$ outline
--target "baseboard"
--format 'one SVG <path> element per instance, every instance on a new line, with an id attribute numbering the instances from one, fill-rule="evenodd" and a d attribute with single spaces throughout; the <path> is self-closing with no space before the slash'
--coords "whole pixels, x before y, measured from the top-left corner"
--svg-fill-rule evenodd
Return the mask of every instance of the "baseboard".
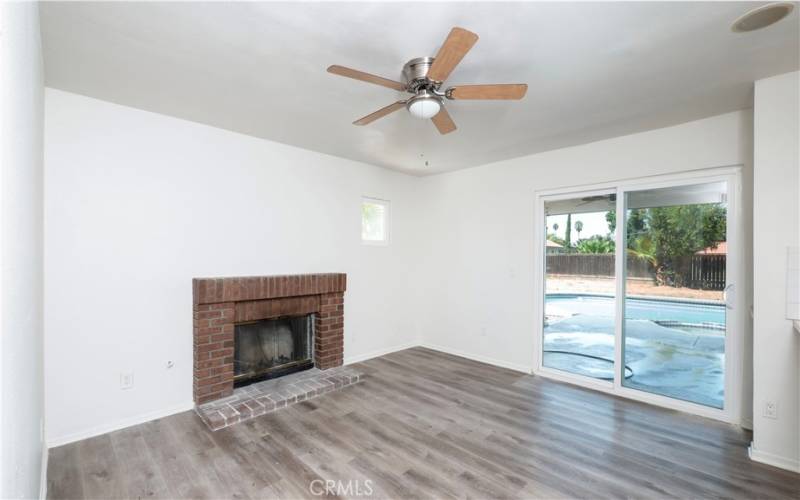
<path id="1" fill-rule="evenodd" d="M 389 348 L 373 351 L 365 354 L 349 357 L 344 359 L 344 364 L 347 365 L 386 355 L 395 352 L 415 347 L 421 347 L 461 357 L 488 364 L 528 374 L 532 373 L 534 367 L 504 361 L 480 355 L 465 352 L 448 348 L 443 346 L 427 343 L 412 342 Z"/>
<path id="2" fill-rule="evenodd" d="M 40 469 L 40 485 L 39 500 L 45 500 L 47 497 L 47 471 L 49 456 L 48 448 L 45 442 L 42 442 L 42 455 Z"/>
<path id="3" fill-rule="evenodd" d="M 748 448 L 748 453 L 751 459 L 751 460 L 787 470 L 800 473 L 800 461 L 788 459 L 780 456 L 758 450 L 755 448 L 752 442 Z"/>
<path id="4" fill-rule="evenodd" d="M 71 443 L 153 420 L 166 417 L 181 412 L 190 410 L 194 408 L 194 402 L 188 402 L 173 407 L 120 420 L 110 424 L 103 425 L 53 438 L 47 440 L 47 447 L 51 448 Z M 351 364 L 420 345 L 416 342 L 397 346 L 347 358 L 346 357 L 343 364 Z"/>
<path id="5" fill-rule="evenodd" d="M 51 448 L 93 437 L 153 420 L 190 410 L 194 408 L 194 402 L 188 402 L 172 407 L 119 420 L 115 422 L 68 434 L 47 440 L 47 447 Z"/>
<path id="6" fill-rule="evenodd" d="M 343 362 L 344 365 L 347 365 L 364 361 L 395 352 L 419 346 L 419 342 L 412 342 L 389 348 L 374 351 L 367 353 L 349 357 L 346 357 Z"/>
<path id="7" fill-rule="evenodd" d="M 484 356 L 457 350 L 442 346 L 428 343 L 423 343 L 419 346 L 429 349 L 461 357 L 488 364 L 528 374 L 532 373 L 533 369 L 532 365 L 528 366 L 520 364 L 512 363 Z"/>

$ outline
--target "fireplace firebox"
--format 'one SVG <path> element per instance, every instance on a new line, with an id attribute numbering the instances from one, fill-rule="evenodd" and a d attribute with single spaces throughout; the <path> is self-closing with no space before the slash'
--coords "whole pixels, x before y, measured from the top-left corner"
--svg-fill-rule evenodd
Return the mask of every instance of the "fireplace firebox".
<path id="1" fill-rule="evenodd" d="M 284 317 L 239 323 L 234 326 L 234 387 L 238 387 L 259 381 L 276 377 L 314 367 L 313 345 L 314 341 L 314 314 L 307 315 Z"/>

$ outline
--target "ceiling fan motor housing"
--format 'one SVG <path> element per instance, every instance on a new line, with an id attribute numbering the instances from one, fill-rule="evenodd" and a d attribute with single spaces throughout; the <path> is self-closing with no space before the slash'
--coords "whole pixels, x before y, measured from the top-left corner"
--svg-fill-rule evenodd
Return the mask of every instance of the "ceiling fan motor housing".
<path id="1" fill-rule="evenodd" d="M 442 82 L 434 82 L 427 77 L 428 71 L 434 61 L 434 57 L 421 57 L 410 60 L 406 63 L 403 69 L 403 75 L 406 81 L 408 91 L 414 93 L 421 89 L 436 91 Z"/>

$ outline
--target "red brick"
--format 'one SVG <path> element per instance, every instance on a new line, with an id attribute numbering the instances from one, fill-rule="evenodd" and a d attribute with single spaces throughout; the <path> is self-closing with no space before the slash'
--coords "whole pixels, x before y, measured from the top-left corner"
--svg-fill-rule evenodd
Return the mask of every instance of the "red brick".
<path id="1" fill-rule="evenodd" d="M 222 333 L 222 328 L 219 326 L 215 326 L 211 327 L 203 327 L 198 329 L 197 334 L 198 335 L 211 335 L 215 334 Z"/>
<path id="2" fill-rule="evenodd" d="M 215 350 L 211 351 L 212 357 L 217 358 L 223 358 L 233 356 L 234 352 L 233 347 L 224 347 L 219 343 L 219 348 Z"/>
<path id="3" fill-rule="evenodd" d="M 343 344 L 343 337 L 332 337 L 327 339 L 319 339 L 314 343 L 322 349 L 330 348 L 335 347 L 341 347 Z"/>
<path id="4" fill-rule="evenodd" d="M 226 364 L 215 368 L 210 369 L 212 374 L 226 374 L 224 375 L 231 374 L 229 375 L 232 379 L 234 370 L 234 364 Z"/>
<path id="5" fill-rule="evenodd" d="M 233 336 L 228 333 L 222 333 L 214 335 L 208 337 L 210 342 L 222 342 L 230 340 L 232 340 Z"/>
<path id="6" fill-rule="evenodd" d="M 195 319 L 201 320 L 204 319 L 208 319 L 221 317 L 221 311 L 217 310 L 211 310 L 199 312 L 195 314 Z"/>
<path id="7" fill-rule="evenodd" d="M 199 345 L 195 349 L 197 353 L 201 353 L 210 352 L 212 353 L 212 357 L 216 357 L 213 352 L 223 348 L 223 342 L 213 342 L 210 343 Z"/>
<path id="8" fill-rule="evenodd" d="M 225 365 L 225 358 L 216 358 L 212 359 L 208 359 L 196 362 L 195 365 L 195 369 L 202 369 L 207 368 L 220 367 Z"/>
<path id="9" fill-rule="evenodd" d="M 227 323 L 231 322 L 231 320 L 226 318 L 221 317 L 209 320 L 209 326 L 212 327 L 220 327 Z"/>
<path id="10" fill-rule="evenodd" d="M 198 380 L 201 387 L 205 387 L 214 385 L 221 382 L 226 378 L 222 375 L 212 375 Z"/>

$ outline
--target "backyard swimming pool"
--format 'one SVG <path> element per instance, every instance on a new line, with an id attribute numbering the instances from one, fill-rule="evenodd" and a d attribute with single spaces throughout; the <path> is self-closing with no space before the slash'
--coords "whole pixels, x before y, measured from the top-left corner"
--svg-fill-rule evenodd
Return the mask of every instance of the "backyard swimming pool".
<path id="1" fill-rule="evenodd" d="M 645 298 L 629 297 L 625 302 L 625 315 L 627 319 L 638 319 L 656 321 L 675 321 L 690 324 L 717 324 L 724 328 L 725 320 L 725 309 L 724 305 L 707 301 L 685 301 L 656 298 Z M 615 302 L 613 297 L 597 295 L 565 294 L 548 294 L 546 301 L 548 309 L 557 308 L 577 314 L 614 317 Z"/>
<path id="2" fill-rule="evenodd" d="M 625 386 L 714 407 L 722 408 L 724 400 L 724 371 L 725 309 L 724 304 L 706 301 L 688 301 L 657 298 L 629 297 L 626 301 L 624 330 L 625 334 Z M 544 336 L 544 366 L 601 379 L 613 379 L 615 301 L 613 297 L 587 294 L 548 294 L 546 298 Z"/>

